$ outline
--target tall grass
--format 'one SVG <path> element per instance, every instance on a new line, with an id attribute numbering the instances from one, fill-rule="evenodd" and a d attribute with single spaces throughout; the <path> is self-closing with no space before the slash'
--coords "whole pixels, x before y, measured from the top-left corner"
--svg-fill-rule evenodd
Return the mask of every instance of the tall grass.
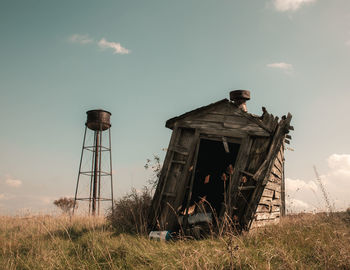
<path id="1" fill-rule="evenodd" d="M 145 187 L 140 191 L 135 190 L 137 189 L 132 189 L 130 193 L 115 201 L 113 209 L 114 210 L 110 209 L 107 218 L 110 223 L 114 228 L 117 233 L 128 233 L 140 235 L 147 235 L 148 226 L 147 228 L 148 216 L 149 210 L 151 206 L 152 197 L 150 189 Z"/>
<path id="2" fill-rule="evenodd" d="M 239 236 L 228 233 L 220 237 L 210 237 L 201 241 L 185 240 L 165 242 L 150 241 L 146 237 L 127 234 L 116 234 L 114 228 L 102 218 L 75 217 L 71 219 L 64 217 L 39 216 L 26 218 L 16 217 L 0 217 L 0 269 L 142 269 L 350 269 L 350 213 L 335 213 L 331 217 L 323 214 L 311 215 L 297 215 L 284 218 L 281 223 L 252 231 Z"/>

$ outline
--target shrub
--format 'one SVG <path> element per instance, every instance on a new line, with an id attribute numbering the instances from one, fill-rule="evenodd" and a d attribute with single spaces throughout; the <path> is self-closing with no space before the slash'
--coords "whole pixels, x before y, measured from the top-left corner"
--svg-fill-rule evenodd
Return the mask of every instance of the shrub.
<path id="1" fill-rule="evenodd" d="M 152 199 L 151 193 L 149 188 L 145 187 L 140 191 L 135 190 L 137 189 L 132 189 L 131 193 L 124 196 L 120 199 L 114 202 L 113 212 L 111 208 L 107 217 L 112 226 L 116 229 L 117 233 L 127 233 L 143 235 L 147 234 L 147 220 L 148 214 Z"/>
<path id="2" fill-rule="evenodd" d="M 159 181 L 160 173 L 161 175 L 162 166 L 160 158 L 158 155 L 153 155 L 153 160 L 149 159 L 146 160 L 146 165 L 145 163 L 144 167 L 146 170 L 150 169 L 154 172 L 153 173 L 147 182 L 152 187 L 150 188 L 155 189 L 157 186 Z"/>
<path id="3" fill-rule="evenodd" d="M 73 209 L 74 205 L 74 200 L 73 198 L 69 198 L 63 197 L 59 199 L 54 201 L 54 205 L 61 209 L 63 212 L 63 213 L 67 214 Z M 77 204 L 75 206 L 77 209 Z"/>

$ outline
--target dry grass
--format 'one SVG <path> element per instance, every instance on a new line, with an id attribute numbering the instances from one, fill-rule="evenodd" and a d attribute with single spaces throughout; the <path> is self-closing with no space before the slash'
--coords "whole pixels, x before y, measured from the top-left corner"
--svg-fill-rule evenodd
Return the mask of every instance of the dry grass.
<path id="1" fill-rule="evenodd" d="M 8 270 L 13 269 L 350 269 L 350 215 L 346 213 L 330 216 L 322 215 L 306 215 L 292 216 L 284 219 L 281 224 L 267 227 L 237 237 L 232 235 L 198 241 L 190 240 L 181 240 L 174 242 L 160 242 L 150 241 L 145 237 L 122 234 L 116 235 L 114 229 L 103 219 L 81 218 L 77 217 L 70 221 L 67 217 L 38 216 L 29 218 L 11 217 L 0 217 L 0 268 Z"/>

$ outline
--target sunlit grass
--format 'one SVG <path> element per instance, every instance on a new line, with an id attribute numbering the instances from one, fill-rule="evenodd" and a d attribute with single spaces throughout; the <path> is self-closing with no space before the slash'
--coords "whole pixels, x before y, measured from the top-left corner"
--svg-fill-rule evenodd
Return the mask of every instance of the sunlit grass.
<path id="1" fill-rule="evenodd" d="M 281 224 L 263 228 L 238 236 L 228 234 L 221 237 L 210 237 L 204 240 L 180 240 L 172 242 L 163 242 L 149 241 L 147 237 L 123 234 L 117 235 L 112 227 L 102 218 L 75 217 L 71 220 L 67 217 L 38 216 L 25 218 L 17 217 L 0 217 L 0 269 L 9 269 L 231 269 L 350 269 L 350 215 L 346 213 L 329 216 L 320 214 L 316 215 L 307 215 L 291 216 L 282 220 Z"/>

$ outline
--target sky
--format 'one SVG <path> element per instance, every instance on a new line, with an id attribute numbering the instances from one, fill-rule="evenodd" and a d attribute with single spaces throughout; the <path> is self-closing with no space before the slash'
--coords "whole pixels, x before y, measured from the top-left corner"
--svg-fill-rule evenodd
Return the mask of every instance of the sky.
<path id="1" fill-rule="evenodd" d="M 333 208 L 340 211 L 350 206 L 350 156 L 349 141 L 350 127 L 348 123 L 350 92 L 350 2 L 346 0 L 150 0 L 119 1 L 65 0 L 0 0 L 0 149 L 0 214 L 19 214 L 54 211 L 53 200 L 63 196 L 74 196 L 87 110 L 101 108 L 111 112 L 111 131 L 115 196 L 119 198 L 135 187 L 138 191 L 146 184 L 151 172 L 144 169 L 145 160 L 158 154 L 163 161 L 172 131 L 165 127 L 165 120 L 196 108 L 228 97 L 231 90 L 248 88 L 251 92 L 251 99 L 247 104 L 249 112 L 260 115 L 262 106 L 278 117 L 292 112 L 293 139 L 286 153 L 286 178 L 288 212 L 325 210 L 325 202 L 313 168 L 315 164 Z"/>

